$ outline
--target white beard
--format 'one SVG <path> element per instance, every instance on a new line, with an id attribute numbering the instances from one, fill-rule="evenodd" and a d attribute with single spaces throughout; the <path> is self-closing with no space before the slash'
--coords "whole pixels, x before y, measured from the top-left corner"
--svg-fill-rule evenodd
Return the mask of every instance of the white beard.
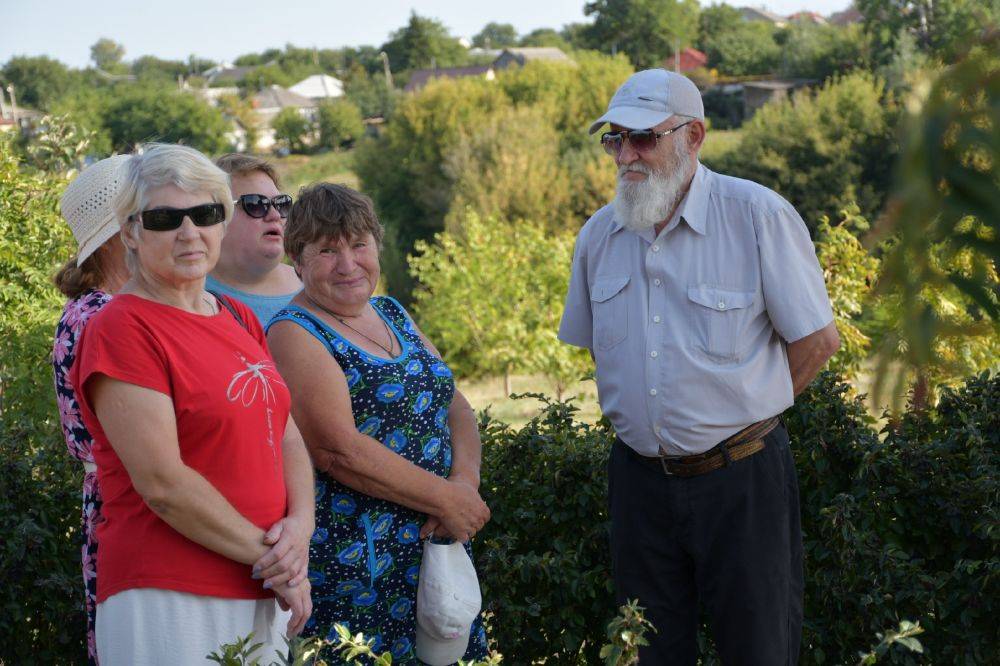
<path id="1" fill-rule="evenodd" d="M 640 231 L 652 227 L 665 220 L 684 195 L 683 188 L 688 175 L 686 165 L 688 156 L 679 140 L 674 142 L 675 147 L 673 164 L 669 165 L 662 171 L 655 171 L 643 164 L 638 162 L 619 168 L 616 198 L 613 203 L 617 220 L 626 228 L 635 231 Z M 647 179 L 636 182 L 624 179 L 624 175 L 631 170 L 647 174 Z"/>

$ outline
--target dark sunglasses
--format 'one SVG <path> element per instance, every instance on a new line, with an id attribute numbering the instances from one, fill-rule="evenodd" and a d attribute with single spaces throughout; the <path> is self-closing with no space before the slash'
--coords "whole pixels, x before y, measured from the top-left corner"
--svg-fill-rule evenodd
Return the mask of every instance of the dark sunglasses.
<path id="1" fill-rule="evenodd" d="M 273 206 L 281 218 L 286 218 L 292 204 L 292 197 L 286 194 L 281 194 L 271 198 L 258 194 L 244 194 L 234 201 L 234 204 L 240 205 L 249 216 L 255 218 L 262 218 L 267 215 L 269 208 Z"/>
<path id="2" fill-rule="evenodd" d="M 213 226 L 224 221 L 225 217 L 225 209 L 223 205 L 218 203 L 210 203 L 184 209 L 170 208 L 162 208 L 143 211 L 139 214 L 131 216 L 132 220 L 139 219 L 144 229 L 152 231 L 168 231 L 177 229 L 182 225 L 184 217 L 189 217 L 194 225 L 201 227 Z"/>
<path id="3" fill-rule="evenodd" d="M 626 138 L 634 150 L 640 153 L 649 152 L 657 146 L 659 138 L 673 133 L 694 121 L 690 120 L 660 133 L 651 129 L 637 130 L 624 130 L 616 132 L 607 132 L 601 135 L 601 143 L 608 155 L 617 156 L 620 152 Z"/>

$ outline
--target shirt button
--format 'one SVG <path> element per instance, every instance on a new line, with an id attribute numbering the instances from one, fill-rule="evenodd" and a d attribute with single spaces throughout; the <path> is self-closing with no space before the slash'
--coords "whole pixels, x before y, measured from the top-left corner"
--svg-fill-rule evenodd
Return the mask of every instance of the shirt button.
<path id="1" fill-rule="evenodd" d="M 659 278 L 655 278 L 657 279 L 654 279 L 654 285 L 659 286 L 661 285 L 661 281 Z"/>
<path id="2" fill-rule="evenodd" d="M 652 249 L 654 252 L 658 252 L 660 248 L 659 245 L 654 245 L 656 244 L 652 245 Z"/>
<path id="3" fill-rule="evenodd" d="M 720 310 L 724 310 L 726 306 L 725 302 L 723 301 L 719 301 L 717 305 L 718 309 Z"/>
<path id="4" fill-rule="evenodd" d="M 657 395 L 657 391 L 654 387 L 654 389 L 650 389 L 649 392 L 650 395 L 653 396 Z"/>
<path id="5" fill-rule="evenodd" d="M 652 358 L 656 358 L 658 356 L 658 352 L 654 350 L 655 351 L 651 351 L 650 355 Z"/>
<path id="6" fill-rule="evenodd" d="M 658 323 L 661 321 L 661 317 L 657 315 L 653 317 L 653 321 L 654 323 Z"/>

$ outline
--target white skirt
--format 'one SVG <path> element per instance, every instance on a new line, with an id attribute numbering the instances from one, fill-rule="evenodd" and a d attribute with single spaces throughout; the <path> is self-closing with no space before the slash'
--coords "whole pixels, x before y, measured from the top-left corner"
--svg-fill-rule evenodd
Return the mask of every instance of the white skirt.
<path id="1" fill-rule="evenodd" d="M 220 598 L 153 588 L 128 589 L 113 595 L 97 606 L 95 635 L 99 660 L 102 666 L 147 666 L 204 664 L 209 653 L 218 652 L 221 645 L 234 642 L 253 632 L 252 644 L 263 643 L 262 647 L 252 654 L 266 664 L 279 660 L 275 653 L 286 654 L 285 631 L 291 612 L 281 611 L 275 599 L 252 600 Z"/>

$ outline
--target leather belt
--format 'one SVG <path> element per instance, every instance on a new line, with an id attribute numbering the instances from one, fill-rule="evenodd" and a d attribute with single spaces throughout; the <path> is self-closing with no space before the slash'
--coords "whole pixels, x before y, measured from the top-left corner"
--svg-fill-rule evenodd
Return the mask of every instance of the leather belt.
<path id="1" fill-rule="evenodd" d="M 668 476 L 691 477 L 711 472 L 757 453 L 765 448 L 764 437 L 777 427 L 782 422 L 779 415 L 750 425 L 704 453 L 686 456 L 643 456 L 626 445 L 626 449 L 642 464 Z"/>

